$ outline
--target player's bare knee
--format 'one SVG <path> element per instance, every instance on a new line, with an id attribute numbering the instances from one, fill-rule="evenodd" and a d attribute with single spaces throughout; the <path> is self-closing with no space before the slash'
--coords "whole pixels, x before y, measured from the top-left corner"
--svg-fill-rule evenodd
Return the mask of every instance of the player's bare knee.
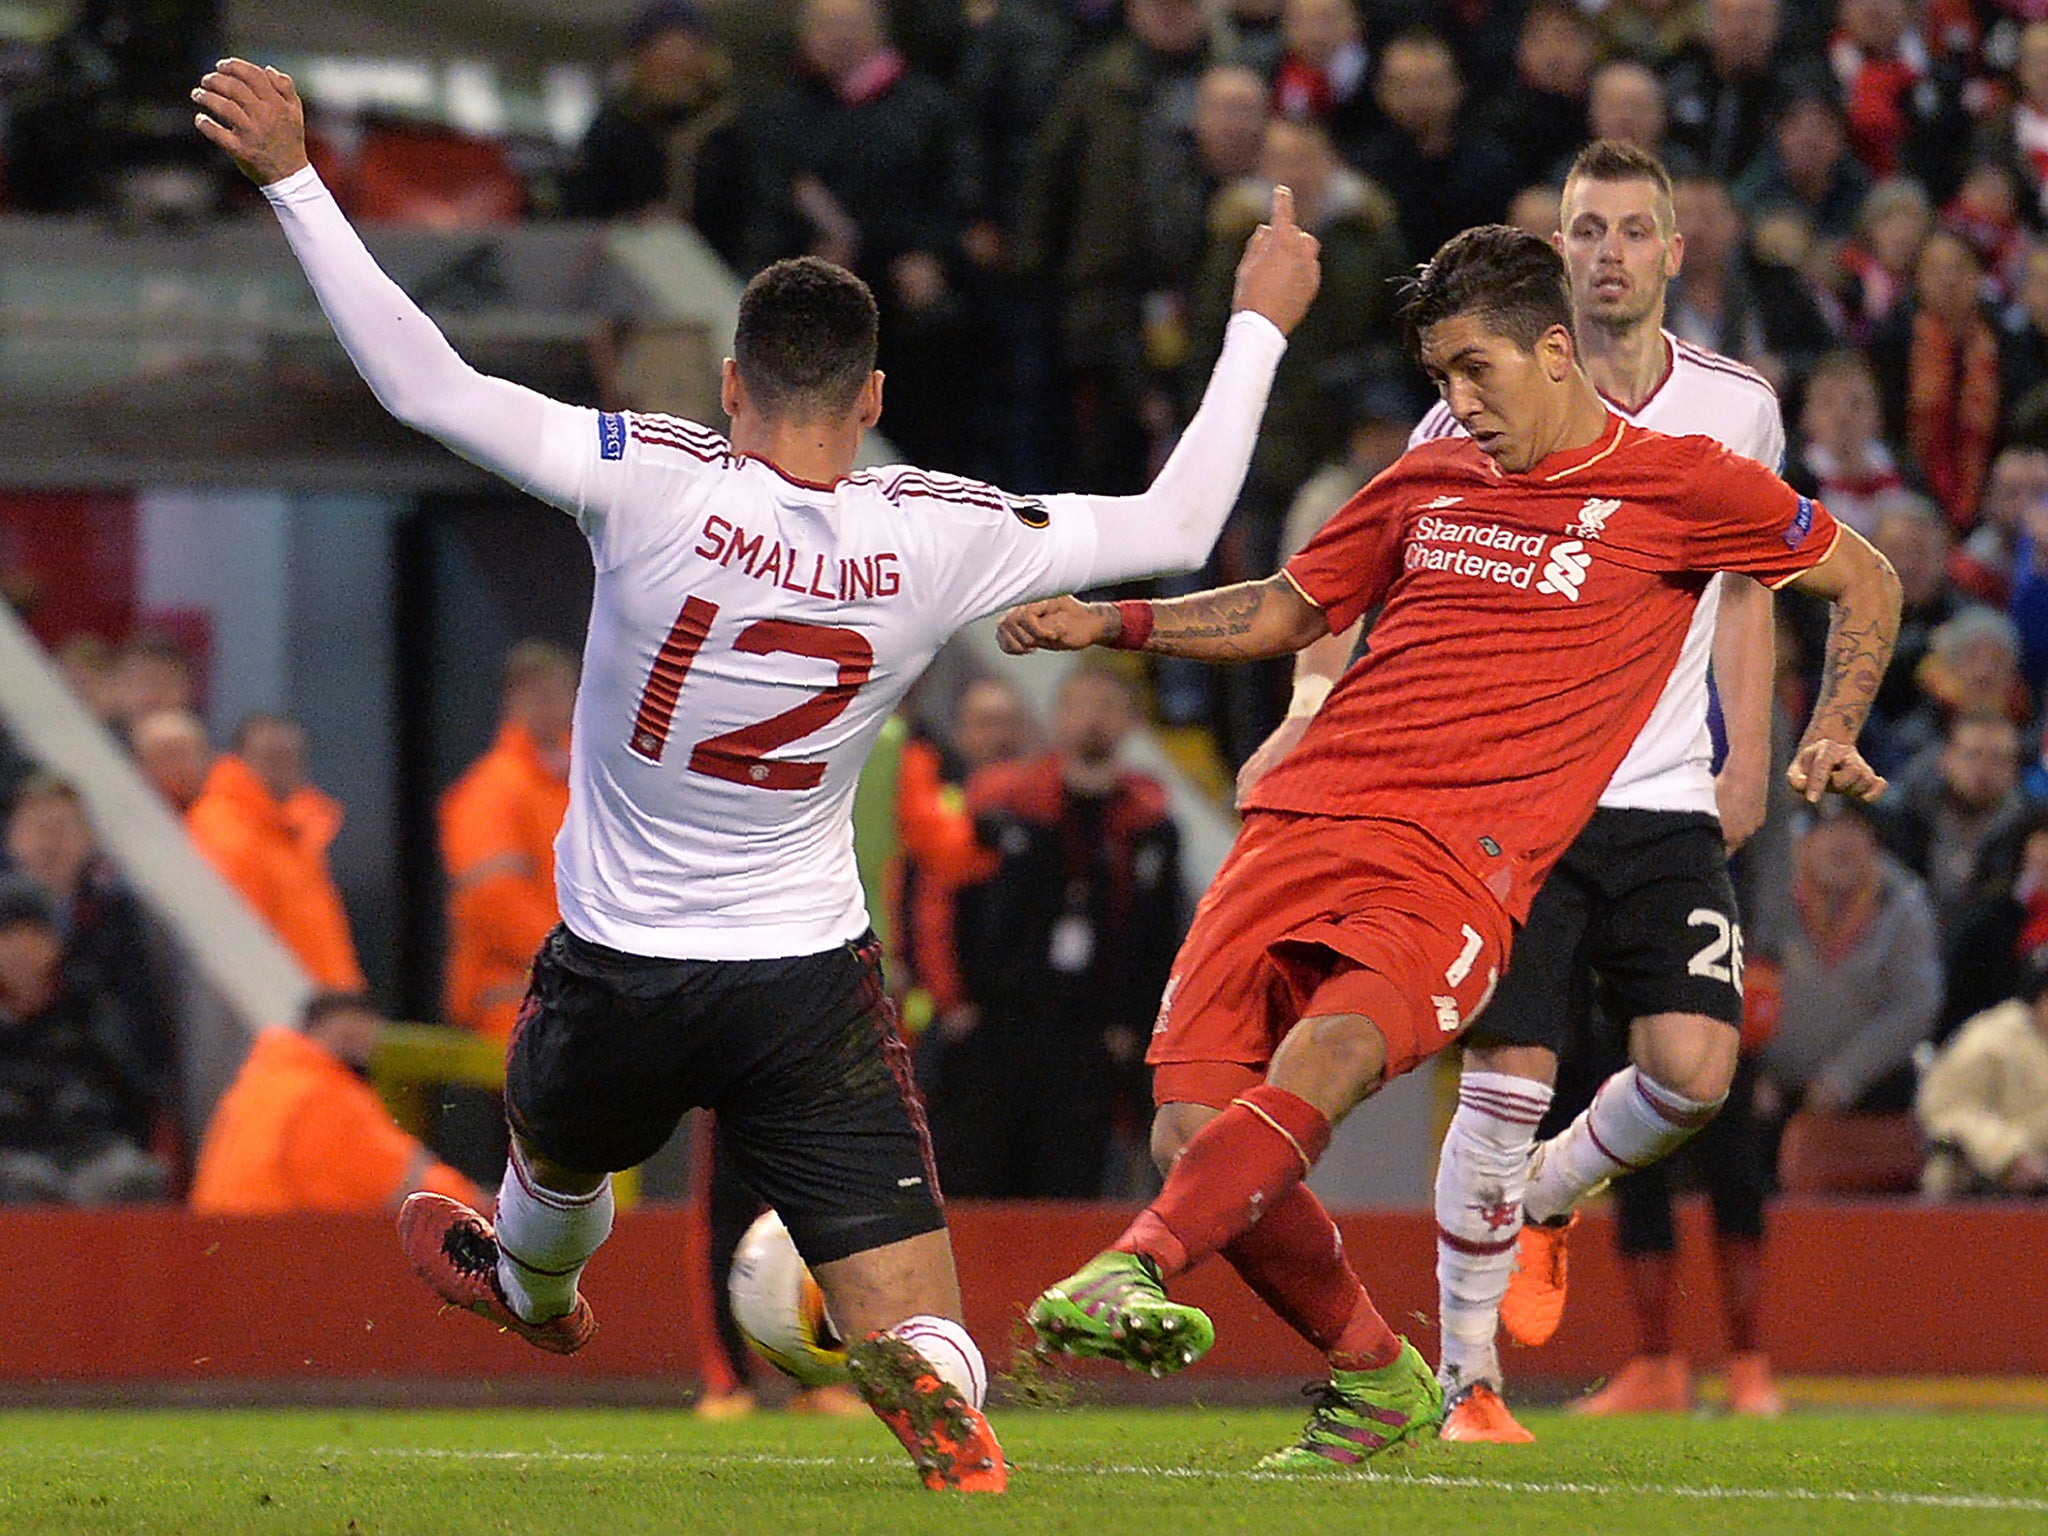
<path id="1" fill-rule="evenodd" d="M 547 1158 L 523 1141 L 518 1141 L 518 1152 L 534 1180 L 543 1188 L 557 1194 L 572 1196 L 586 1195 L 598 1189 L 607 1177 L 607 1173 L 570 1169 Z"/>
<path id="2" fill-rule="evenodd" d="M 1547 1086 L 1554 1086 L 1557 1072 L 1557 1055 L 1544 1046 L 1512 1044 L 1489 1045 L 1470 1043 L 1465 1046 L 1462 1070 L 1466 1073 L 1487 1073 L 1511 1076 Z"/>
<path id="3" fill-rule="evenodd" d="M 1665 1014 L 1640 1020 L 1632 1032 L 1632 1053 L 1639 1070 L 1659 1086 L 1698 1103 L 1715 1103 L 1727 1097 L 1739 1056 L 1739 1032 L 1733 1025 L 1702 1015 Z"/>
<path id="4" fill-rule="evenodd" d="M 1159 1106 L 1151 1128 L 1150 1149 L 1155 1164 L 1162 1175 L 1169 1172 L 1174 1161 L 1190 1139 L 1219 1112 L 1213 1107 L 1188 1102 L 1174 1102 Z"/>
<path id="5" fill-rule="evenodd" d="M 1382 1085 L 1388 1060 L 1387 1043 L 1378 1026 L 1361 1014 L 1336 1014 L 1303 1019 L 1282 1040 L 1268 1071 L 1267 1081 L 1308 1101 L 1334 1123 Z"/>

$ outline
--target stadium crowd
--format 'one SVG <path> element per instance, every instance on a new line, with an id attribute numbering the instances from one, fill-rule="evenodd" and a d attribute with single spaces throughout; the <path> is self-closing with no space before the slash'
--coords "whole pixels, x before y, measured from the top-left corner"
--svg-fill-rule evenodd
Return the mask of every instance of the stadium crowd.
<path id="1" fill-rule="evenodd" d="M 2048 748 L 2040 728 L 2048 664 L 2048 9 L 2032 0 L 1454 0 L 808 0 L 784 7 L 655 0 L 632 23 L 597 115 L 574 153 L 531 170 L 505 146 L 418 124 L 348 124 L 312 105 L 322 173 L 350 215 L 464 228 L 523 218 L 682 218 L 738 273 L 805 251 L 849 264 L 878 295 L 889 436 L 909 460 L 1026 489 L 1142 490 L 1192 411 L 1221 347 L 1237 253 L 1279 181 L 1323 247 L 1324 287 L 1285 355 L 1243 496 L 1201 586 L 1265 576 L 1391 456 L 1429 398 L 1398 346 L 1391 281 L 1463 226 L 1499 220 L 1553 233 L 1564 166 L 1589 137 L 1649 147 L 1672 169 L 1685 252 L 1666 324 L 1769 378 L 1783 402 L 1790 479 L 1878 544 L 1905 584 L 1905 624 L 1863 745 L 1893 787 L 1874 807 L 1808 818 L 1782 794 L 1741 860 L 1761 1157 L 1793 1115 L 1923 1115 L 1929 1193 L 2048 1190 L 2048 1124 L 2013 1074 L 2048 1077 Z M 1162 661 L 1150 672 L 1082 669 L 1063 688 L 1044 748 L 1021 700 L 996 677 L 919 696 L 898 774 L 892 977 L 907 1002 L 947 1187 L 960 1194 L 1084 1197 L 1144 1187 L 1142 1041 L 1186 916 L 1175 829 L 1158 782 L 1118 767 L 1115 749 L 1139 718 L 1196 730 L 1225 765 L 1243 760 L 1285 708 L 1284 677 Z M 134 898 L 99 853 L 75 788 L 5 757 L 7 883 L 0 887 L 0 1064 L 14 1109 L 0 1125 L 0 1200 L 155 1198 L 231 1161 L 177 1119 L 175 1020 Z M 265 1041 L 341 1117 L 371 1112 L 352 1087 L 378 1023 L 324 854 L 340 821 L 294 720 L 255 715 L 216 752 L 187 658 L 145 634 L 111 644 L 74 636 L 57 659 L 215 863 L 324 989 L 299 1042 Z M 508 658 L 500 732 L 441 806 L 450 934 L 446 1018 L 501 1040 L 553 908 L 551 835 L 566 802 L 564 751 L 576 658 L 532 642 Z M 239 196 L 196 146 L 74 90 L 88 76 L 146 96 L 157 65 L 124 53 L 107 5 L 88 4 L 8 107 L 5 206 L 55 212 L 138 194 L 115 170 L 170 176 L 207 206 Z M 1791 596 L 1779 603 L 1778 713 L 1784 744 L 1815 690 L 1825 617 Z M 375 1146 L 380 1171 L 356 1185 L 368 1205 L 454 1175 L 413 1144 L 329 1128 L 327 1145 Z M 1024 1119 L 1006 1111 L 1005 1085 L 1056 1060 L 1072 1079 Z M 164 103 L 226 42 L 196 6 Z M 286 1101 L 261 1083 L 231 1101 L 244 1128 Z M 35 108 L 39 92 L 84 105 L 59 121 Z M 1846 1183 L 1882 1183 L 1898 1170 L 1834 1170 Z"/>

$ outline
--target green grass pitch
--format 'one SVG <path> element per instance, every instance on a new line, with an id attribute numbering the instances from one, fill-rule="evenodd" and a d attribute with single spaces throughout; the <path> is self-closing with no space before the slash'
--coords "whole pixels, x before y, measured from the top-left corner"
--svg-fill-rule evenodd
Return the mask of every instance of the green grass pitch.
<path id="1" fill-rule="evenodd" d="M 1013 1464 L 1011 1491 L 1001 1498 L 926 1494 L 880 1425 L 768 1413 L 714 1426 L 678 1410 L 282 1411 L 24 1411 L 0 1413 L 0 1533 L 324 1533 L 328 1536 L 429 1536 L 434 1533 L 603 1536 L 687 1532 L 822 1536 L 979 1532 L 1183 1536 L 1220 1532 L 1500 1533 L 1504 1536 L 1833 1533 L 2048 1533 L 2048 1424 L 2033 1414 L 1802 1414 L 1774 1423 L 1718 1418 L 1581 1422 L 1550 1411 L 1525 1416 L 1540 1440 L 1530 1447 L 1429 1446 L 1358 1475 L 1270 1476 L 1253 1471 L 1258 1455 L 1292 1438 L 1303 1416 L 1279 1409 L 1089 1409 L 1003 1412 L 996 1419 Z"/>

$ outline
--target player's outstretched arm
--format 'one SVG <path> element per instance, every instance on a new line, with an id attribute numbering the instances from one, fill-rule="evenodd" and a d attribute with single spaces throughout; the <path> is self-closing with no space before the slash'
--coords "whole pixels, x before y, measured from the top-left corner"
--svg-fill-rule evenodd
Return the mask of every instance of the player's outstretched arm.
<path id="1" fill-rule="evenodd" d="M 998 626 L 998 643 L 1009 655 L 1038 650 L 1068 651 L 1103 646 L 1216 662 L 1252 661 L 1294 653 L 1329 632 L 1323 615 L 1283 574 L 1259 582 L 1239 584 L 1170 600 L 1088 604 L 1067 596 L 1023 605 L 1007 613 Z"/>
<path id="2" fill-rule="evenodd" d="M 520 386 L 479 373 L 462 360 L 438 329 L 371 257 L 307 161 L 302 107 L 289 75 L 239 59 L 226 59 L 206 74 L 191 94 L 200 109 L 196 129 L 261 186 L 337 335 L 376 397 L 393 415 L 481 466 L 562 506 L 572 504 L 578 460 L 559 450 L 573 435 L 577 413 Z"/>
<path id="3" fill-rule="evenodd" d="M 1320 286 L 1319 243 L 1295 222 L 1291 190 L 1276 186 L 1270 220 L 1253 232 L 1239 265 L 1225 344 L 1198 409 L 1150 487 L 1137 497 L 1077 497 L 1091 510 L 1096 526 L 1096 547 L 1092 565 L 1076 587 L 1102 586 L 1135 577 L 1197 569 L 1207 558 L 1233 506 L 1247 472 L 1273 374 L 1290 333 L 1306 313 Z"/>
<path id="4" fill-rule="evenodd" d="M 1819 696 L 1786 776 L 1793 789 L 1813 804 L 1832 790 L 1870 801 L 1883 792 L 1887 782 L 1864 761 L 1854 746 L 1888 665 L 1898 634 L 1902 596 L 1899 580 L 1886 559 L 1855 531 L 1844 525 L 1829 556 L 1790 583 L 1794 588 L 1830 600 L 1832 612 Z"/>
<path id="5" fill-rule="evenodd" d="M 1726 759 L 1714 783 L 1725 845 L 1732 854 L 1760 828 L 1767 810 L 1771 749 L 1771 700 L 1775 666 L 1775 620 L 1772 593 L 1760 582 L 1738 575 L 1725 575 L 1712 650 L 1713 678 L 1721 703 L 1728 744 Z"/>

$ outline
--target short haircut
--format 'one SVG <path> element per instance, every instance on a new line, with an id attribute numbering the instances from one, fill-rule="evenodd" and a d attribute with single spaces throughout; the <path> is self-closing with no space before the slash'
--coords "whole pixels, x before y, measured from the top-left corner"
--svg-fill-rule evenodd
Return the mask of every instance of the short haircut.
<path id="1" fill-rule="evenodd" d="M 1869 360 L 1862 352 L 1849 348 L 1838 348 L 1825 353 L 1813 364 L 1808 374 L 1807 387 L 1809 395 L 1816 383 L 1839 378 L 1863 381 L 1875 389 L 1877 385 L 1877 376 Z"/>
<path id="2" fill-rule="evenodd" d="M 1468 229 L 1448 240 L 1404 285 L 1402 311 L 1409 351 L 1419 359 L 1424 332 L 1444 321 L 1466 312 L 1479 316 L 1491 330 L 1510 338 L 1525 351 L 1533 351 L 1541 337 L 1557 325 L 1575 337 L 1568 276 L 1563 258 L 1548 241 L 1507 225 L 1486 225 Z"/>
<path id="3" fill-rule="evenodd" d="M 155 660 L 181 668 L 189 674 L 194 668 L 194 662 L 189 650 L 173 637 L 157 631 L 142 631 L 131 634 L 113 651 L 113 660 L 117 663 L 133 659 Z"/>
<path id="4" fill-rule="evenodd" d="M 2021 649 L 2019 633 L 2013 622 L 2004 612 L 1977 604 L 1969 604 L 1936 627 L 1929 638 L 1929 653 L 1944 662 L 1952 662 L 1961 652 L 1975 644 L 1990 643 L 1999 647 L 2010 660 L 2018 661 Z"/>
<path id="5" fill-rule="evenodd" d="M 59 801 L 71 804 L 85 815 L 85 803 L 81 791 L 72 780 L 46 770 L 35 770 L 22 779 L 8 802 L 8 812 L 10 816 L 32 802 L 47 801 Z"/>
<path id="6" fill-rule="evenodd" d="M 566 676 L 572 683 L 579 677 L 580 667 L 576 655 L 556 642 L 535 638 L 525 638 L 516 643 L 508 653 L 503 665 L 502 684 L 507 691 L 551 677 Z"/>
<path id="7" fill-rule="evenodd" d="M 739 377 L 756 407 L 772 419 L 807 421 L 841 416 L 852 410 L 875 365 L 878 333 L 878 308 L 869 286 L 849 270 L 815 256 L 782 259 L 757 273 L 747 285 L 740 301 L 733 356 Z"/>
<path id="8" fill-rule="evenodd" d="M 1666 232 L 1675 227 L 1672 178 L 1659 157 L 1647 149 L 1617 139 L 1600 139 L 1587 144 L 1574 158 L 1565 178 L 1564 196 L 1576 181 L 1614 182 L 1640 179 L 1650 181 L 1656 189 L 1659 206 L 1659 225 Z"/>
<path id="9" fill-rule="evenodd" d="M 271 726 L 303 731 L 302 723 L 290 716 L 281 713 L 258 711 L 244 716 L 237 725 L 232 736 L 232 750 L 238 754 L 244 752 L 252 736 L 260 730 Z"/>

